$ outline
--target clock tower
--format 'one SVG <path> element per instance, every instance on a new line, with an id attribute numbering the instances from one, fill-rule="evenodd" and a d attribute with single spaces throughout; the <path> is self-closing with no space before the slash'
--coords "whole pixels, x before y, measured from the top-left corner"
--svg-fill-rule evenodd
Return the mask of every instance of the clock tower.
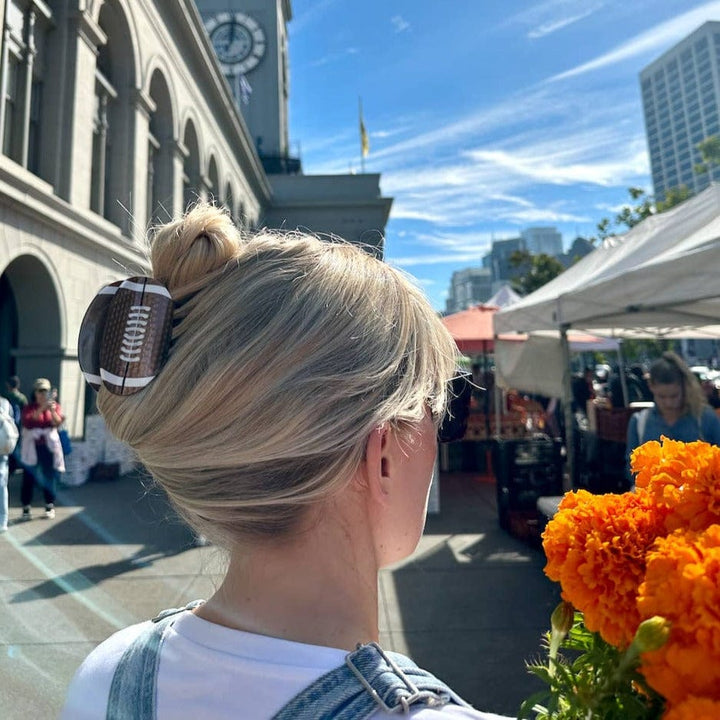
<path id="1" fill-rule="evenodd" d="M 288 72 L 287 23 L 292 17 L 290 0 L 195 0 L 221 67 L 232 91 L 235 102 L 245 120 L 267 172 L 288 172 L 288 110 L 289 77 Z"/>

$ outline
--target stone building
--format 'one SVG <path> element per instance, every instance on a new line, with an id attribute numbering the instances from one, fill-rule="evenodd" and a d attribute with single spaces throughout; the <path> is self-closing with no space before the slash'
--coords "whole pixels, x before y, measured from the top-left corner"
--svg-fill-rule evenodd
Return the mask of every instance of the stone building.
<path id="1" fill-rule="evenodd" d="M 208 35 L 203 18 L 193 0 L 0 0 L 3 29 L 0 62 L 0 314 L 0 376 L 18 373 L 27 392 L 34 377 L 46 376 L 57 386 L 72 435 L 82 436 L 85 416 L 93 402 L 77 366 L 77 334 L 86 307 L 101 285 L 146 270 L 146 230 L 153 224 L 175 216 L 199 197 L 225 205 L 241 226 L 304 227 L 373 243 L 379 254 L 391 200 L 381 196 L 378 175 L 339 176 L 336 183 L 301 174 L 299 165 L 267 168 Z M 291 18 L 290 0 L 253 0 L 275 17 L 275 33 Z M 286 43 L 267 43 L 265 53 L 277 53 L 271 63 L 277 68 L 287 61 Z M 287 87 L 280 88 L 276 127 L 287 128 Z M 254 85 L 250 103 L 279 88 L 262 89 L 263 82 L 248 70 L 247 80 Z M 277 146 L 271 154 L 282 158 L 288 147 Z M 283 75 L 269 74 L 277 85 Z"/>

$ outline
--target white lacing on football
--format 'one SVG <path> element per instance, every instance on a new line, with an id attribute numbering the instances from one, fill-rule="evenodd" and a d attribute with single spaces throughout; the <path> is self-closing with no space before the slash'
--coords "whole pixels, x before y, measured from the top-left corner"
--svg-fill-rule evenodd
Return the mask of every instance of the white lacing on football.
<path id="1" fill-rule="evenodd" d="M 129 362 L 139 362 L 143 344 L 145 340 L 148 322 L 150 315 L 151 307 L 146 305 L 131 305 L 128 313 L 119 357 L 122 361 Z"/>

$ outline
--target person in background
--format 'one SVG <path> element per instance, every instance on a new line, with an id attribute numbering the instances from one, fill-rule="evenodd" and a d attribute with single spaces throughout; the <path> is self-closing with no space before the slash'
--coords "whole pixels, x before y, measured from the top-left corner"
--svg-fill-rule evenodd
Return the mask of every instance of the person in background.
<path id="1" fill-rule="evenodd" d="M 5 396 L 8 400 L 10 404 L 13 418 L 18 430 L 22 425 L 21 420 L 23 408 L 28 404 L 28 398 L 20 391 L 21 383 L 20 379 L 17 375 L 13 375 L 6 380 L 6 391 Z M 21 451 L 21 442 L 18 442 L 12 454 L 8 456 L 9 464 L 9 474 L 13 474 L 17 468 L 21 468 L 22 464 L 20 459 Z"/>
<path id="2" fill-rule="evenodd" d="M 700 382 L 704 393 L 707 399 L 708 404 L 715 410 L 720 409 L 720 392 L 715 384 L 715 381 L 709 377 L 703 376 Z"/>
<path id="3" fill-rule="evenodd" d="M 587 415 L 587 402 L 595 398 L 594 381 L 594 370 L 590 367 L 585 367 L 583 374 L 575 377 L 572 384 L 572 394 L 573 398 L 572 407 L 573 413 L 578 412 Z"/>
<path id="4" fill-rule="evenodd" d="M 6 442 L 7 436 L 3 435 L 3 446 L 0 456 L 0 534 L 6 532 L 8 528 L 8 480 L 9 476 L 8 469 L 8 454 L 3 454 L 7 449 Z M 13 431 L 10 439 L 17 437 L 17 432 L 13 426 L 14 422 L 11 404 L 6 398 L 0 396 L 0 422 L 2 422 L 4 428 L 8 428 Z"/>
<path id="5" fill-rule="evenodd" d="M 472 709 L 446 686 L 397 653 L 385 653 L 378 645 L 378 571 L 414 552 L 422 533 L 437 450 L 437 436 L 448 402 L 450 381 L 457 376 L 456 344 L 423 294 L 400 272 L 347 242 L 328 242 L 303 233 L 242 235 L 224 210 L 201 203 L 181 219 L 158 229 L 150 247 L 153 278 L 134 278 L 130 284 L 171 300 L 172 321 L 157 322 L 140 351 L 139 366 L 170 342 L 168 360 L 158 362 L 151 381 L 133 393 L 106 381 L 99 385 L 98 407 L 113 435 L 130 445 L 194 530 L 228 553 L 227 574 L 212 597 L 119 631 L 89 655 L 71 682 L 62 719 L 93 720 L 108 717 L 242 719 L 338 717 L 333 707 L 344 706 L 342 717 L 394 718 L 400 710 L 416 720 L 455 720 L 496 717 Z M 97 383 L 96 357 L 118 357 L 123 331 L 95 333 L 104 304 L 96 303 L 79 342 L 94 338 L 100 352 L 87 352 L 86 378 Z M 410 693 L 403 672 L 418 686 L 436 688 Z M 378 696 L 395 706 L 393 714 L 382 708 Z M 120 289 L 107 314 L 121 307 Z M 384 684 L 379 691 L 368 692 L 368 681 Z"/>
<path id="6" fill-rule="evenodd" d="M 667 351 L 651 365 L 649 376 L 649 387 L 653 396 L 654 406 L 633 414 L 630 419 L 627 432 L 626 453 L 628 476 L 630 455 L 635 448 L 651 440 L 660 440 L 662 435 L 676 441 L 689 442 L 700 440 L 716 445 L 720 445 L 720 420 L 715 412 L 708 406 L 706 397 L 698 381 L 684 361 L 676 353 Z"/>
<path id="7" fill-rule="evenodd" d="M 61 407 L 52 394 L 50 381 L 45 378 L 40 378 L 35 381 L 33 388 L 33 400 L 22 410 L 22 436 L 21 459 L 25 467 L 21 488 L 22 520 L 31 520 L 31 505 L 36 481 L 42 487 L 45 503 L 45 517 L 52 520 L 55 516 L 55 491 L 58 474 L 65 470 L 62 448 L 57 428 L 61 425 L 64 419 Z"/>
<path id="8" fill-rule="evenodd" d="M 635 385 L 639 399 L 639 401 L 648 402 L 654 400 L 649 386 L 647 374 L 643 366 L 637 362 L 629 366 L 629 371 L 636 379 Z"/>

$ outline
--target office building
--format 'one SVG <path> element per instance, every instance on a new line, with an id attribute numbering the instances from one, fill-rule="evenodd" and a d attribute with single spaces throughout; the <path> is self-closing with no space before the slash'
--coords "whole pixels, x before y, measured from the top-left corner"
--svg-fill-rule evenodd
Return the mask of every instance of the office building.
<path id="1" fill-rule="evenodd" d="M 695 167 L 703 160 L 696 146 L 705 139 L 720 133 L 720 22 L 712 21 L 704 24 L 645 68 L 640 73 L 641 90 L 654 193 L 657 200 L 663 200 L 668 190 L 684 185 L 694 193 L 701 191 L 713 180 L 720 179 L 720 169 L 712 168 L 706 173 L 697 173 Z"/>
<path id="2" fill-rule="evenodd" d="M 449 314 L 463 310 L 477 304 L 486 302 L 491 296 L 493 292 L 493 283 L 491 269 L 474 267 L 453 272 L 446 304 L 446 313 Z"/>
<path id="3" fill-rule="evenodd" d="M 562 234 L 554 227 L 532 227 L 522 231 L 521 236 L 524 241 L 526 249 L 533 254 L 543 254 L 554 257 L 562 254 Z"/>

